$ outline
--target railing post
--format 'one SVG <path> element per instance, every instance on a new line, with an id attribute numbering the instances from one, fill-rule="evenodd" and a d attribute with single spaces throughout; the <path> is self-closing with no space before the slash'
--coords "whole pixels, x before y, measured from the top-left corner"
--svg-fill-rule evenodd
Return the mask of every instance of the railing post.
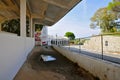
<path id="1" fill-rule="evenodd" d="M 79 53 L 81 53 L 81 48 L 80 37 L 79 40 Z"/>
<path id="2" fill-rule="evenodd" d="M 101 54 L 102 57 L 102 61 L 103 59 L 103 35 L 101 33 L 101 50 L 102 56 Z"/>

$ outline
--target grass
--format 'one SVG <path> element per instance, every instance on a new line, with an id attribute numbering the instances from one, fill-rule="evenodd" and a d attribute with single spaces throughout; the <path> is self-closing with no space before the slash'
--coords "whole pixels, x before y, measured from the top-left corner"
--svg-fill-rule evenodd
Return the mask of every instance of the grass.
<path id="1" fill-rule="evenodd" d="M 103 35 L 106 36 L 104 35 L 116 36 L 120 36 L 120 32 L 116 32 L 114 33 L 105 33 L 101 34 Z"/>

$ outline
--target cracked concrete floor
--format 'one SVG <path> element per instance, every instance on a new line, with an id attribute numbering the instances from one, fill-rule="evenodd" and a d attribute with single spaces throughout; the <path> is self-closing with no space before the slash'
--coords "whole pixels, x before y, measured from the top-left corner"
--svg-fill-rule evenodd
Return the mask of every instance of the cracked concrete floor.
<path id="1" fill-rule="evenodd" d="M 51 48 L 52 47 L 46 48 L 38 46 L 36 47 L 35 47 L 29 56 L 27 60 L 17 74 L 14 79 L 15 80 L 95 80 L 95 78 L 88 72 L 81 68 L 76 64 L 72 62 L 65 57 L 63 56 L 59 53 Z M 56 60 L 55 61 L 51 61 L 45 62 L 42 60 L 41 61 L 40 55 L 50 55 L 56 58 Z"/>

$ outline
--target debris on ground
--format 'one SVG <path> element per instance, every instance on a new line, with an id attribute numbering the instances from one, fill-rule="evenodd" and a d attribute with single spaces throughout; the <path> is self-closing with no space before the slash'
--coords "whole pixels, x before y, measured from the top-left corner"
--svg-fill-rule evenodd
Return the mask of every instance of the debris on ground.
<path id="1" fill-rule="evenodd" d="M 96 80 L 90 73 L 86 71 L 82 68 L 80 68 L 77 64 L 72 62 L 65 57 L 63 56 L 62 55 L 51 48 L 46 49 L 42 47 L 35 47 L 33 50 L 32 54 L 31 55 L 25 63 L 17 74 L 15 78 L 13 79 L 16 80 Z M 57 60 L 45 62 L 39 59 L 44 55 L 45 57 L 45 55 L 49 56 L 47 55 L 51 56 Z M 44 61 L 44 56 L 43 59 Z"/>

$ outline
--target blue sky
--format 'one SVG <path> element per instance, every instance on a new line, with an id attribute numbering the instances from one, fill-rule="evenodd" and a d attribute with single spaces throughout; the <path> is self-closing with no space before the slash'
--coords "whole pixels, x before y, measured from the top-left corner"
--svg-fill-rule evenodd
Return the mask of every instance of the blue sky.
<path id="1" fill-rule="evenodd" d="M 94 29 L 90 29 L 89 24 L 90 26 L 90 19 L 96 11 L 97 10 L 100 8 L 107 6 L 109 2 L 113 1 L 111 0 L 84 0 L 81 2 L 75 7 L 65 16 L 59 21 L 57 23 L 50 27 L 48 27 L 48 34 L 51 35 L 55 36 L 57 34 L 59 36 L 65 36 L 63 35 L 67 32 L 73 32 L 75 34 L 76 38 L 83 37 L 91 36 L 91 35 L 95 34 L 99 34 L 100 32 L 100 30 L 98 29 L 92 30 Z"/>

